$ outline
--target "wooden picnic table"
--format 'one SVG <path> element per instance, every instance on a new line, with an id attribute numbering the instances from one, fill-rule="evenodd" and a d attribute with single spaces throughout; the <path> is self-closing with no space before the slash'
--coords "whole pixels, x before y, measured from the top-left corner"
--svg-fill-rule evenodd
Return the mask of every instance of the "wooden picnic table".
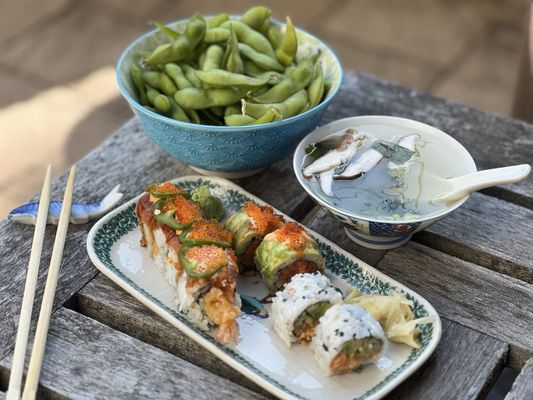
<path id="1" fill-rule="evenodd" d="M 257 176 L 238 180 L 237 184 L 335 242 L 358 257 L 421 294 L 435 306 L 443 321 L 443 335 L 437 350 L 421 368 L 388 396 L 394 399 L 475 399 L 484 397 L 506 365 L 521 372 L 506 399 L 533 400 L 533 179 L 476 193 L 458 210 L 426 231 L 415 235 L 412 241 L 398 249 L 383 251 L 363 249 L 347 239 L 341 225 L 317 207 L 296 181 L 289 158 L 270 167 Z M 86 237 L 91 225 L 71 225 L 68 235 L 40 383 L 39 396 L 46 399 L 111 398 L 263 399 L 271 396 L 136 301 L 96 270 L 86 252 Z M 480 169 L 531 162 L 533 153 L 533 125 L 487 113 L 434 97 L 366 75 L 348 73 L 342 90 L 328 111 L 324 123 L 340 118 L 368 114 L 407 117 L 430 124 L 452 135 L 470 151 Z M 188 167 L 166 155 L 145 135 L 135 117 L 79 162 L 75 194 L 76 201 L 96 201 L 119 182 L 127 200 L 142 192 L 147 182 L 169 179 L 193 173 Z M 7 387 L 33 228 L 1 220 L 0 228 L 0 400 Z M 43 252 L 42 265 L 48 265 L 55 228 L 49 225 Z M 54 180 L 53 198 L 61 198 L 66 175 Z M 42 296 L 46 268 L 42 267 L 39 276 L 38 305 Z"/>

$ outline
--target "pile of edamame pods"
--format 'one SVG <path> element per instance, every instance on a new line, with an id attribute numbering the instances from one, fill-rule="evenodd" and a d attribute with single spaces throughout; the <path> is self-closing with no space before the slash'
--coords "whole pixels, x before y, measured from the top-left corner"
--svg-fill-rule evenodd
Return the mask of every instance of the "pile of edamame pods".
<path id="1" fill-rule="evenodd" d="M 271 10 L 261 5 L 248 10 L 238 19 L 230 19 L 228 14 L 222 13 L 208 19 L 196 14 L 188 20 L 183 31 L 179 31 L 158 22 L 151 23 L 169 38 L 169 42 L 159 46 L 152 51 L 141 55 L 137 61 L 131 65 L 130 74 L 137 91 L 139 102 L 148 109 L 179 121 L 203 124 L 237 126 L 261 124 L 295 116 L 318 105 L 323 99 L 327 84 L 319 57 L 319 50 L 311 50 L 304 56 L 297 58 L 298 42 L 297 35 L 291 20 L 288 16 L 284 33 L 279 26 L 271 22 Z"/>

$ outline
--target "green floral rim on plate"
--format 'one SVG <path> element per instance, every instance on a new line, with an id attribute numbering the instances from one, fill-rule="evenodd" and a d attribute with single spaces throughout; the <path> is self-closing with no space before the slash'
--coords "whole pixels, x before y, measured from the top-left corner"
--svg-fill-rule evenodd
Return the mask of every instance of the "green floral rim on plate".
<path id="1" fill-rule="evenodd" d="M 233 349 L 219 343 L 208 333 L 199 329 L 185 318 L 182 314 L 164 304 L 124 275 L 121 270 L 114 265 L 111 259 L 111 251 L 114 244 L 123 236 L 138 228 L 137 218 L 135 214 L 135 203 L 133 203 L 106 222 L 96 232 L 90 245 L 100 262 L 148 299 L 162 308 L 182 323 L 194 331 L 203 338 L 216 346 L 232 358 L 275 387 L 297 399 L 307 399 L 292 391 L 259 369 Z M 363 293 L 375 293 L 387 295 L 394 293 L 402 293 L 413 302 L 412 311 L 417 319 L 429 315 L 428 310 L 412 294 L 385 281 L 371 272 L 360 267 L 357 262 L 338 251 L 319 237 L 314 236 L 317 240 L 321 252 L 326 261 L 326 267 L 329 272 L 337 276 Z M 202 185 L 208 185 L 213 194 L 221 199 L 226 210 L 232 213 L 237 212 L 247 200 L 257 201 L 242 193 L 206 178 L 200 178 L 192 180 L 178 181 L 177 185 L 189 192 Z M 390 372 L 376 385 L 362 395 L 352 400 L 364 400 L 377 392 L 419 358 L 433 339 L 433 323 L 428 323 L 419 326 L 419 339 L 422 346 L 418 349 L 412 349 L 408 357 L 401 366 Z"/>

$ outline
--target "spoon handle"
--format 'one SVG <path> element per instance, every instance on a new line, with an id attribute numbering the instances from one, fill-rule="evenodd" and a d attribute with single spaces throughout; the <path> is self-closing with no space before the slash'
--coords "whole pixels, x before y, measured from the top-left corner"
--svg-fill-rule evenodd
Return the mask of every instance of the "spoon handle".
<path id="1" fill-rule="evenodd" d="M 475 191 L 489 187 L 504 184 L 517 182 L 527 177 L 531 170 L 530 164 L 523 164 L 519 165 L 499 168 L 485 170 L 447 180 L 451 187 L 451 191 L 439 198 L 448 203 L 455 201 Z"/>

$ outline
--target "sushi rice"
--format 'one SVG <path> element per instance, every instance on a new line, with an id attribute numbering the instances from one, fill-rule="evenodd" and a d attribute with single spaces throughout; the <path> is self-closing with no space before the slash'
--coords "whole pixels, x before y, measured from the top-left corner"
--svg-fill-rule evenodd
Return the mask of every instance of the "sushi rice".
<path id="1" fill-rule="evenodd" d="M 295 275 L 282 291 L 278 291 L 273 299 L 271 314 L 274 329 L 282 341 L 289 347 L 298 340 L 294 333 L 294 323 L 303 312 L 309 307 L 316 303 L 325 302 L 334 304 L 342 302 L 342 295 L 331 284 L 329 279 L 325 276 L 319 273 L 306 273 Z"/>
<path id="2" fill-rule="evenodd" d="M 387 344 L 387 340 L 383 330 L 378 322 L 371 317 L 363 308 L 355 304 L 336 304 L 327 310 L 320 320 L 311 343 L 311 348 L 322 372 L 327 376 L 340 373 L 332 368 L 332 363 L 335 359 L 343 350 L 343 345 L 350 341 L 359 339 L 374 338 L 382 341 L 382 346 L 379 351 L 367 358 L 359 360 L 355 367 L 360 365 L 378 361 L 382 357 L 386 350 Z M 346 369 L 340 372 L 348 372 Z"/>

